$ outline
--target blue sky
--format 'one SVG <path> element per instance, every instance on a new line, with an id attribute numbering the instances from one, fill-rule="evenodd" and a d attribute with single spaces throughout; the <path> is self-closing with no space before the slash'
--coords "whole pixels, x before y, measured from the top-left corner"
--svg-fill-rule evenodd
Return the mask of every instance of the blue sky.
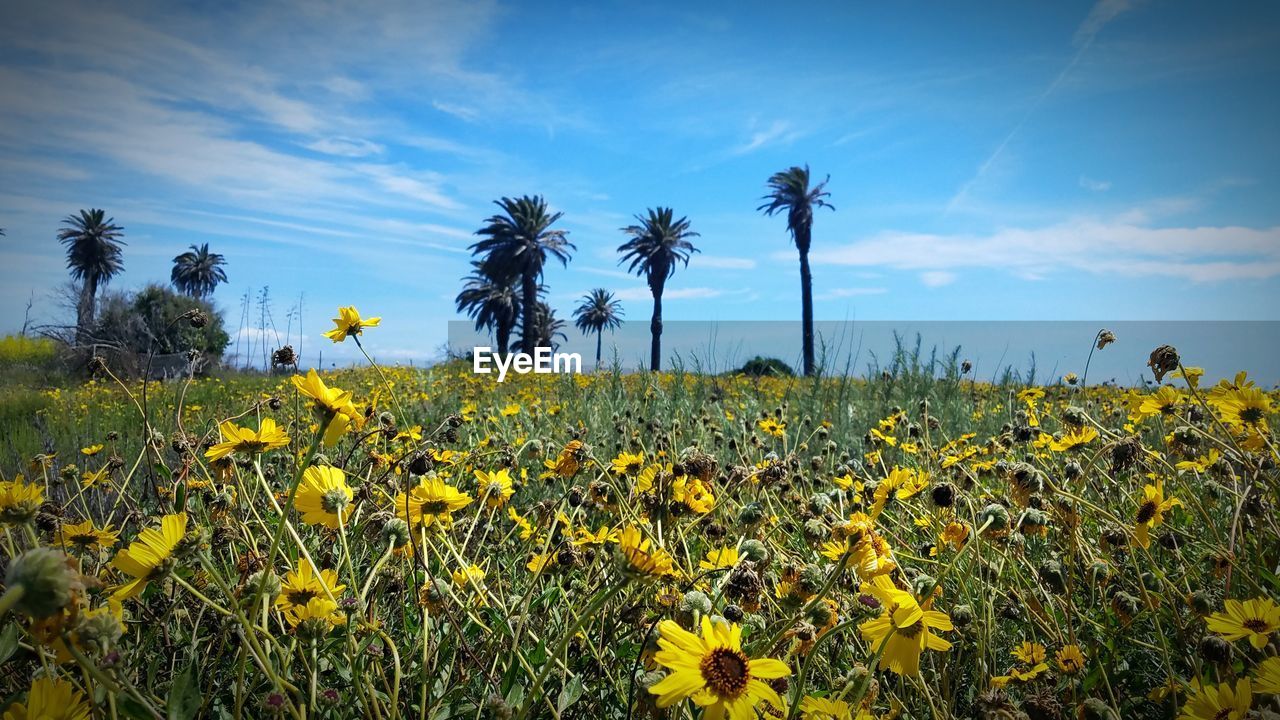
<path id="1" fill-rule="evenodd" d="M 80 207 L 103 207 L 127 230 L 126 270 L 112 288 L 167 279 L 172 257 L 196 242 L 227 255 L 230 282 L 215 294 L 233 331 L 240 326 L 240 296 L 270 285 L 277 329 L 301 295 L 308 355 L 339 303 L 385 318 L 367 344 L 383 360 L 426 359 L 444 342 L 472 237 L 499 196 L 541 192 L 557 210 L 578 249 L 569 268 L 549 271 L 550 300 L 562 315 L 592 286 L 617 290 L 632 321 L 648 318 L 645 284 L 617 267 L 618 229 L 648 206 L 669 205 L 692 220 L 703 252 L 667 286 L 666 316 L 674 320 L 785 320 L 799 316 L 798 270 L 783 219 L 754 212 L 768 175 L 795 163 L 826 176 L 836 211 L 818 215 L 814 237 L 816 315 L 828 320 L 1090 320 L 1277 319 L 1280 275 L 1280 7 L 1273 3 L 1101 2 L 816 4 L 799 11 L 773 3 L 688 3 L 280 2 L 217 4 L 12 2 L 0 12 L 0 241 L 0 331 L 17 330 L 30 297 L 35 320 L 57 318 L 49 290 L 66 280 L 57 222 Z M 325 347 L 327 362 L 352 349 Z"/>

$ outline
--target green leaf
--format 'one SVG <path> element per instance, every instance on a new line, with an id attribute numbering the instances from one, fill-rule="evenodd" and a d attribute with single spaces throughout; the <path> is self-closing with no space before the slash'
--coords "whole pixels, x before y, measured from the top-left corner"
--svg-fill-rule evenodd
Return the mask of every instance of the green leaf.
<path id="1" fill-rule="evenodd" d="M 201 693 L 199 686 L 199 680 L 195 672 L 195 668 L 192 664 L 176 677 L 171 685 L 166 705 L 167 719 L 172 720 L 191 720 L 196 717 L 202 705 Z"/>
<path id="2" fill-rule="evenodd" d="M 557 707 L 558 713 L 562 713 L 579 700 L 584 690 L 580 676 L 574 676 L 562 689 L 557 700 Z"/>
<path id="3" fill-rule="evenodd" d="M 15 621 L 6 624 L 3 632 L 0 632 L 0 664 L 2 664 L 11 658 L 18 648 L 18 625 Z"/>
<path id="4" fill-rule="evenodd" d="M 127 695 L 117 695 L 116 708 L 121 715 L 136 720 L 154 720 L 153 715 L 148 711 L 146 707 Z"/>

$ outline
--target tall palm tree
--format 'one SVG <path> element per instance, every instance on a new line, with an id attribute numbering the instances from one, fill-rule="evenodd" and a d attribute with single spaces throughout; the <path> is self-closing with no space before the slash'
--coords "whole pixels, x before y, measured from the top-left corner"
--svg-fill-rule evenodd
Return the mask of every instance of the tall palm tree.
<path id="1" fill-rule="evenodd" d="M 771 176 L 768 181 L 769 193 L 761 199 L 766 201 L 756 209 L 770 216 L 786 208 L 788 227 L 799 253 L 802 294 L 803 370 L 807 377 L 815 372 L 813 322 L 812 279 L 809 262 L 814 207 L 827 207 L 834 210 L 825 200 L 829 195 L 824 188 L 829 180 L 829 176 L 814 187 L 809 188 L 810 172 L 807 165 L 803 167 L 795 166 Z"/>
<path id="2" fill-rule="evenodd" d="M 83 339 L 94 319 L 96 308 L 96 297 L 101 286 L 105 286 L 114 276 L 123 270 L 123 228 L 114 224 L 114 218 L 106 218 L 103 209 L 92 209 L 87 211 L 82 209 L 78 215 L 70 215 L 63 222 L 64 228 L 58 231 L 57 239 L 67 247 L 67 264 L 73 278 L 81 282 L 80 298 L 77 304 L 77 322 L 76 339 L 78 343 Z"/>
<path id="3" fill-rule="evenodd" d="M 639 223 L 622 229 L 631 239 L 617 249 L 623 256 L 619 264 L 631 261 L 627 271 L 645 277 L 654 301 L 651 323 L 651 352 L 650 369 L 655 372 L 660 370 L 660 340 L 662 332 L 662 297 L 666 283 L 674 274 L 678 262 L 686 266 L 692 253 L 699 252 L 688 239 L 700 235 L 692 230 L 686 216 L 674 221 L 672 208 L 649 208 L 647 216 L 635 215 Z"/>
<path id="4" fill-rule="evenodd" d="M 526 353 L 533 353 L 538 339 L 536 310 L 543 269 L 549 256 L 560 261 L 565 267 L 575 246 L 566 239 L 567 231 L 550 229 L 552 225 L 562 217 L 562 212 L 549 212 L 546 201 L 540 196 L 524 196 L 518 199 L 504 198 L 495 202 L 504 212 L 487 218 L 486 225 L 475 233 L 483 238 L 471 246 L 472 253 L 485 255 L 482 263 L 500 268 L 521 278 L 521 313 L 522 317 L 521 350 Z"/>
<path id="5" fill-rule="evenodd" d="M 554 351 L 559 349 L 560 341 L 568 339 L 563 331 L 566 322 L 557 318 L 553 309 L 546 302 L 539 300 L 536 304 L 534 312 L 529 314 L 534 318 L 533 337 L 532 348 L 547 347 Z M 524 329 L 521 329 L 521 336 L 522 345 L 525 341 Z"/>
<path id="6" fill-rule="evenodd" d="M 191 245 L 190 250 L 173 258 L 174 266 L 171 273 L 171 282 L 181 292 L 195 298 L 205 298 L 211 295 L 219 283 L 227 282 L 227 277 L 222 267 L 226 263 L 223 255 L 209 252 L 208 243 L 199 246 Z"/>
<path id="7" fill-rule="evenodd" d="M 622 325 L 624 313 L 620 303 L 613 294 L 602 288 L 596 288 L 583 296 L 580 303 L 573 313 L 575 320 L 575 326 L 585 334 L 595 333 L 597 337 L 596 368 L 600 366 L 602 349 L 602 334 L 606 329 L 611 331 Z"/>
<path id="8" fill-rule="evenodd" d="M 499 354 L 505 356 L 509 353 L 510 339 L 520 311 L 520 295 L 517 289 L 519 276 L 513 273 L 503 274 L 496 264 L 488 266 L 481 262 L 472 261 L 473 271 L 464 281 L 464 287 L 455 300 L 459 310 L 475 321 L 476 330 L 486 329 L 494 332 Z"/>

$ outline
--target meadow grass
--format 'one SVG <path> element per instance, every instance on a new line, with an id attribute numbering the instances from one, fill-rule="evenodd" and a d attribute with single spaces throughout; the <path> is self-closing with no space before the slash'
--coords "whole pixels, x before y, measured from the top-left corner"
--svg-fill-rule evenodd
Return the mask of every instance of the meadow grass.
<path id="1" fill-rule="evenodd" d="M 1242 376 L 1213 387 L 1193 387 L 1176 371 L 1156 390 L 973 382 L 955 361 L 902 348 L 864 379 L 719 376 L 683 372 L 511 377 L 501 385 L 462 366 L 358 368 L 317 375 L 246 375 L 145 383 L 99 378 L 54 389 L 12 385 L 0 401 L 0 508 L 6 566 L 0 693 L 27 711 L 48 699 L 106 717 L 697 717 L 986 717 L 1211 717 L 1224 708 L 1277 711 L 1280 535 L 1276 527 L 1275 398 Z"/>

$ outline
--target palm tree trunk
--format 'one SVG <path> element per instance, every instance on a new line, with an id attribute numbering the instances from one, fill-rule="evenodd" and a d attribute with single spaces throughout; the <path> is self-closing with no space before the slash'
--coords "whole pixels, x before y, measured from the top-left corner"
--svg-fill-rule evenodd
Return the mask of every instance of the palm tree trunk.
<path id="1" fill-rule="evenodd" d="M 538 341 L 537 324 L 537 279 L 532 271 L 526 270 L 522 279 L 522 305 L 521 309 L 522 323 L 521 351 L 530 355 L 535 353 Z"/>
<path id="2" fill-rule="evenodd" d="M 800 273 L 802 289 L 802 330 L 803 372 L 805 376 L 812 376 L 815 370 L 813 316 L 812 279 L 809 261 L 808 242 L 800 247 Z"/>
<path id="3" fill-rule="evenodd" d="M 651 357 L 650 368 L 652 372 L 659 372 L 661 361 L 661 336 L 663 328 L 662 315 L 662 304 L 663 282 L 655 285 L 651 284 L 651 290 L 654 302 L 651 324 Z"/>
<path id="4" fill-rule="evenodd" d="M 98 276 L 89 273 L 84 279 L 77 308 L 77 318 L 76 341 L 77 345 L 81 344 L 87 336 L 93 321 L 95 312 L 96 296 L 98 284 Z"/>
<path id="5" fill-rule="evenodd" d="M 504 358 L 508 355 L 513 321 L 509 322 L 504 322 L 499 324 L 496 330 L 496 336 L 497 348 L 499 356 Z"/>
<path id="6" fill-rule="evenodd" d="M 597 344 L 596 361 L 595 365 L 598 370 L 601 364 L 602 344 L 602 328 L 597 330 Z"/>

